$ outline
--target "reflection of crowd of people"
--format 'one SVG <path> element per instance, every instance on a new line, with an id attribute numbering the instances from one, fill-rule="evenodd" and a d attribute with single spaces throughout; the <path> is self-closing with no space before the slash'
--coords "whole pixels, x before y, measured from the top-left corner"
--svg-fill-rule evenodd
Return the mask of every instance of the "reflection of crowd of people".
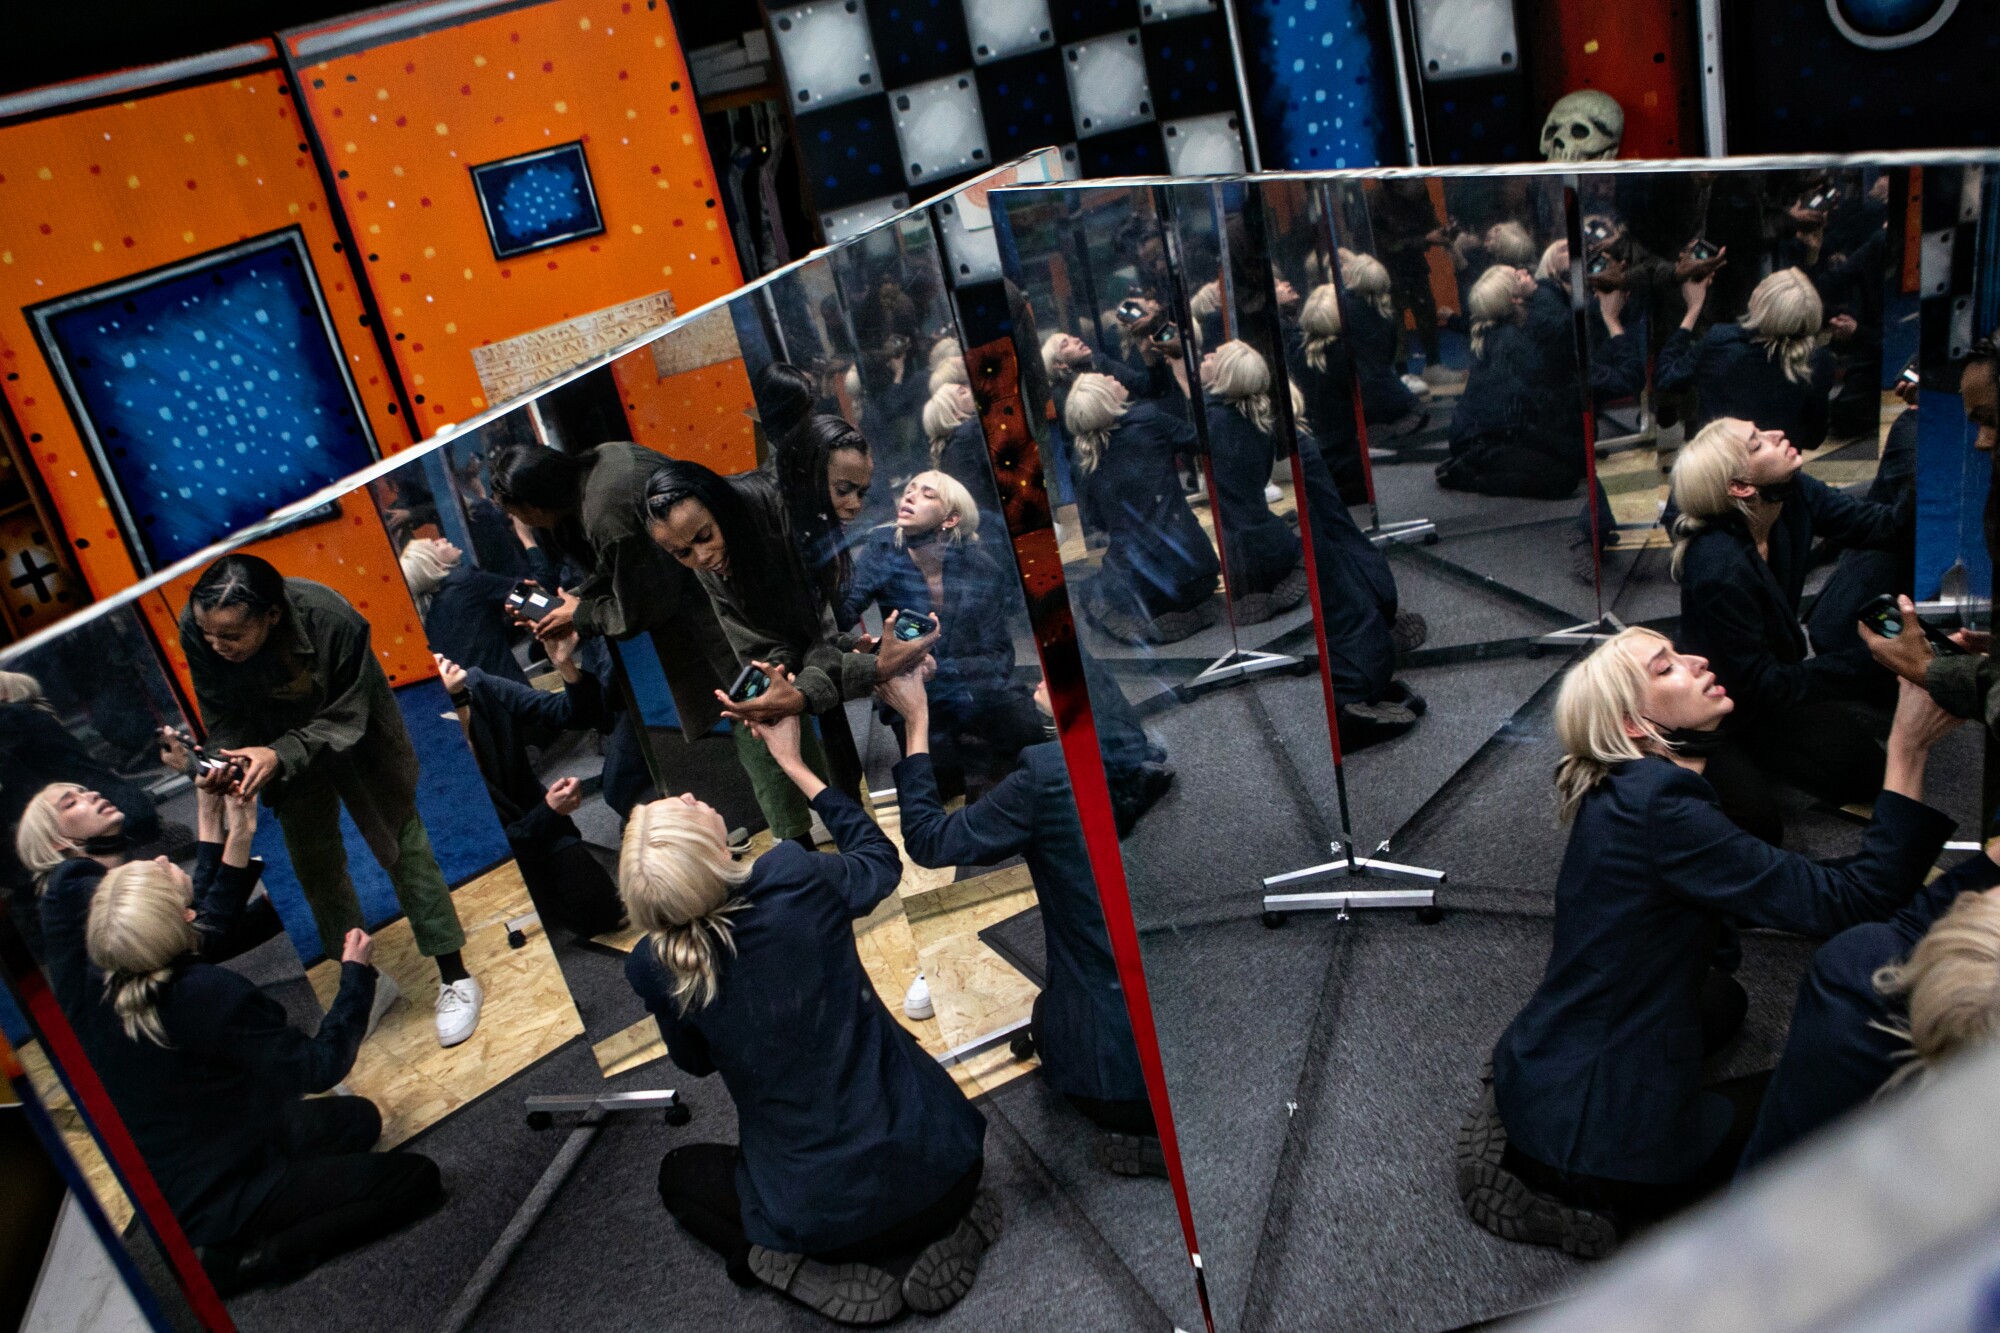
<path id="1" fill-rule="evenodd" d="M 1963 718 L 2000 724 L 1989 635 L 1964 630 L 1936 648 L 1908 595 L 1907 560 L 1861 565 L 1853 580 L 1902 578 L 1893 615 L 1856 621 L 1858 588 L 1836 593 L 1847 624 L 1815 626 L 1816 654 L 1798 617 L 1809 551 L 1817 534 L 1859 553 L 1909 543 L 1909 479 L 1898 472 L 1871 498 L 1845 496 L 1801 472 L 1801 454 L 1782 428 L 1721 414 L 1699 429 L 1674 462 L 1675 570 L 1684 591 L 1678 636 L 1629 628 L 1573 667 L 1557 698 L 1558 794 L 1573 831 L 1556 886 L 1555 944 L 1540 986 L 1498 1042 L 1484 1099 L 1461 1138 L 1458 1183 L 1471 1217 L 1499 1236 L 1603 1255 L 1633 1231 L 1685 1207 L 1867 1101 L 1992 1038 L 2000 1026 L 2000 838 L 1941 876 L 1932 872 L 1953 822 L 1921 801 L 1930 749 Z M 1704 1086 L 1701 1062 L 1735 1037 L 1748 1008 L 1735 929 L 1748 923 L 1824 938 L 1798 989 L 1785 1048 L 1774 1069 Z M 1821 862 L 1782 849 L 1773 780 L 1836 801 L 1873 802 L 1872 819 L 1859 854 Z M 2000 353 L 1989 339 L 1975 348 L 1958 386 L 1977 450 L 1993 449 Z M 1794 276 L 1776 294 L 1807 304 Z M 1776 345 L 1771 384 L 1787 373 Z"/>

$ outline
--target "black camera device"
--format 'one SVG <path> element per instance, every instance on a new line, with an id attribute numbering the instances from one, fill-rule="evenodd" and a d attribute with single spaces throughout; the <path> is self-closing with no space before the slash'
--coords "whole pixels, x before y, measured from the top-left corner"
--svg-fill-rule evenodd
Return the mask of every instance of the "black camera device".
<path id="1" fill-rule="evenodd" d="M 1689 257 L 1698 262 L 1706 262 L 1717 258 L 1720 253 L 1719 247 L 1704 238 L 1698 238 L 1690 244 L 1688 251 Z"/>
<path id="2" fill-rule="evenodd" d="M 901 642 L 909 642 L 921 638 L 933 629 L 932 623 L 927 617 L 907 610 L 899 610 L 891 624 L 886 627 L 886 632 Z"/>
<path id="3" fill-rule="evenodd" d="M 1872 630 L 1885 638 L 1896 638 L 1903 632 L 1904 617 L 1894 594 L 1880 594 L 1863 606 L 1859 619 Z M 1928 624 L 1919 616 L 1916 621 L 1918 627 L 1940 655 L 1962 655 L 1967 651 L 1953 640 L 1944 632 Z"/>
<path id="4" fill-rule="evenodd" d="M 506 596 L 505 603 L 508 608 L 529 621 L 539 621 L 559 604 L 559 596 L 542 588 L 533 582 L 524 580 L 516 585 Z"/>
<path id="5" fill-rule="evenodd" d="M 726 693 L 732 703 L 746 703 L 764 694 L 770 686 L 770 678 L 756 665 L 747 665 L 741 671 Z"/>

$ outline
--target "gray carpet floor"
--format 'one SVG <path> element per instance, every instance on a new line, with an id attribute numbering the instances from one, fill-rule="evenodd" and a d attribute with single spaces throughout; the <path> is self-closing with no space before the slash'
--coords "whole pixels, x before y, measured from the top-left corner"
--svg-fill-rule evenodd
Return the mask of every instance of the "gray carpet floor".
<path id="1" fill-rule="evenodd" d="M 521 1099 L 539 1093 L 676 1086 L 694 1115 L 687 1127 L 667 1127 L 654 1115 L 627 1115 L 607 1125 L 481 1309 L 472 1327 L 482 1330 L 613 1329 L 824 1329 L 824 1320 L 767 1289 L 740 1291 L 725 1276 L 720 1260 L 676 1227 L 660 1205 L 654 1180 L 659 1156 L 674 1145 L 736 1139 L 733 1108 L 719 1079 L 689 1080 L 663 1063 L 604 1082 L 587 1045 L 575 1041 L 406 1145 L 438 1161 L 450 1195 L 445 1208 L 390 1239 L 334 1260 L 289 1286 L 250 1292 L 230 1301 L 231 1312 L 245 1330 L 312 1329 L 315 1333 L 434 1328 L 565 1140 L 567 1123 L 537 1134 L 523 1123 Z M 1007 1223 L 967 1300 L 925 1327 L 971 1330 L 1046 1330 L 1052 1309 L 1062 1311 L 1060 1327 L 1095 1330 L 1198 1328 L 1199 1324 L 1169 1188 L 1163 1180 L 1115 1178 L 1094 1165 L 1080 1118 L 1032 1076 L 980 1101 L 988 1120 L 985 1186 L 999 1197 Z"/>

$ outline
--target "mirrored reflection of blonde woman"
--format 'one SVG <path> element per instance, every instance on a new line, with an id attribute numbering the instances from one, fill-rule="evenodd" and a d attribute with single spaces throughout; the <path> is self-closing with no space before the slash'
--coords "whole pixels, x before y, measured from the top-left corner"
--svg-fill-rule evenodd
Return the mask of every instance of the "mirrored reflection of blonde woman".
<path id="1" fill-rule="evenodd" d="M 295 1030 L 278 1002 L 234 971 L 199 961 L 204 930 L 227 930 L 230 904 L 218 893 L 194 903 L 194 885 L 185 872 L 162 859 L 125 864 L 106 873 L 89 904 L 86 937 L 93 995 L 75 1021 L 80 1042 L 217 1287 L 226 1294 L 260 1283 L 290 1281 L 335 1255 L 382 1237 L 439 1206 L 444 1194 L 436 1163 L 414 1152 L 371 1152 L 383 1126 L 375 1104 L 359 1096 L 310 1097 L 333 1088 L 350 1071 L 367 1025 L 376 978 L 368 935 L 353 929 L 343 942 L 339 990 L 314 1036 Z"/>
<path id="2" fill-rule="evenodd" d="M 1561 813 L 1573 826 L 1556 886 L 1553 944 L 1542 982 L 1495 1046 L 1490 1104 L 1460 1158 L 1460 1188 L 1472 1220 L 1501 1236 L 1598 1257 L 1631 1231 L 1691 1204 L 1728 1180 L 1756 1121 L 1765 1074 L 1703 1087 L 1702 1056 L 1730 1034 L 1710 1010 L 1718 989 L 1706 984 L 1729 921 L 1822 936 L 1891 915 L 1911 900 L 1953 829 L 1950 818 L 1920 802 L 1929 749 L 1956 724 L 1919 689 L 1904 685 L 1889 745 L 1887 778 L 1859 855 L 1821 862 L 1775 848 L 1730 822 L 1703 773 L 1732 700 L 1702 658 L 1682 653 L 1655 631 L 1632 628 L 1599 645 L 1562 683 L 1554 712 L 1563 755 L 1555 774 Z"/>
<path id="3" fill-rule="evenodd" d="M 666 1209 L 696 1238 L 719 1253 L 739 1286 L 762 1282 L 840 1323 L 879 1324 L 909 1307 L 935 1314 L 970 1291 L 982 1253 L 1000 1232 L 998 1201 L 980 1191 L 985 1123 L 941 1066 L 918 1046 L 880 1000 L 857 954 L 853 923 L 894 892 L 903 870 L 897 850 L 851 797 L 827 787 L 800 758 L 798 717 L 754 726 L 757 737 L 831 830 L 840 852 L 826 856 L 783 841 L 747 865 L 731 860 L 722 817 L 691 794 L 637 808 L 626 828 L 617 877 L 629 918 L 647 936 L 628 958 L 626 977 L 656 1018 L 674 1063 L 697 1078 L 719 1072 L 735 1105 L 740 1144 L 693 1144 L 669 1151 L 660 1164 L 659 1187 Z M 884 1266 L 911 1253 L 915 1258 L 900 1283 Z"/>
<path id="4" fill-rule="evenodd" d="M 1798 449 L 1811 451 L 1826 440 L 1834 359 L 1823 343 L 1824 309 L 1819 294 L 1803 270 L 1788 267 L 1763 278 L 1752 292 L 1747 313 L 1740 322 L 1714 325 L 1698 339 L 1695 332 L 1713 277 L 1691 278 L 1681 284 L 1688 312 L 1662 348 L 1656 370 L 1656 389 L 1665 395 L 1692 387 L 1699 405 L 1685 423 L 1689 438 L 1709 422 L 1724 417 L 1742 418 L 1784 433 Z"/>

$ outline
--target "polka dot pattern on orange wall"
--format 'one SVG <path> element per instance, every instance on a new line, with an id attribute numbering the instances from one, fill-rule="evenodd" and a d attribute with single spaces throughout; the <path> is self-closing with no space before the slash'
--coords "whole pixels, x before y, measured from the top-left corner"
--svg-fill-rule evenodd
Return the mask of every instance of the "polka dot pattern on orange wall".
<path id="1" fill-rule="evenodd" d="M 685 311 L 738 287 L 742 277 L 726 230 L 702 225 L 720 211 L 712 167 L 696 128 L 699 109 L 666 5 L 640 0 L 551 0 L 307 64 L 301 94 L 334 159 L 337 191 L 363 245 L 359 258 L 377 295 L 406 385 L 425 377 L 415 408 L 424 433 L 480 410 L 485 404 L 471 349 L 667 289 Z M 470 169 L 575 141 L 583 143 L 604 232 L 504 260 L 495 259 Z"/>

